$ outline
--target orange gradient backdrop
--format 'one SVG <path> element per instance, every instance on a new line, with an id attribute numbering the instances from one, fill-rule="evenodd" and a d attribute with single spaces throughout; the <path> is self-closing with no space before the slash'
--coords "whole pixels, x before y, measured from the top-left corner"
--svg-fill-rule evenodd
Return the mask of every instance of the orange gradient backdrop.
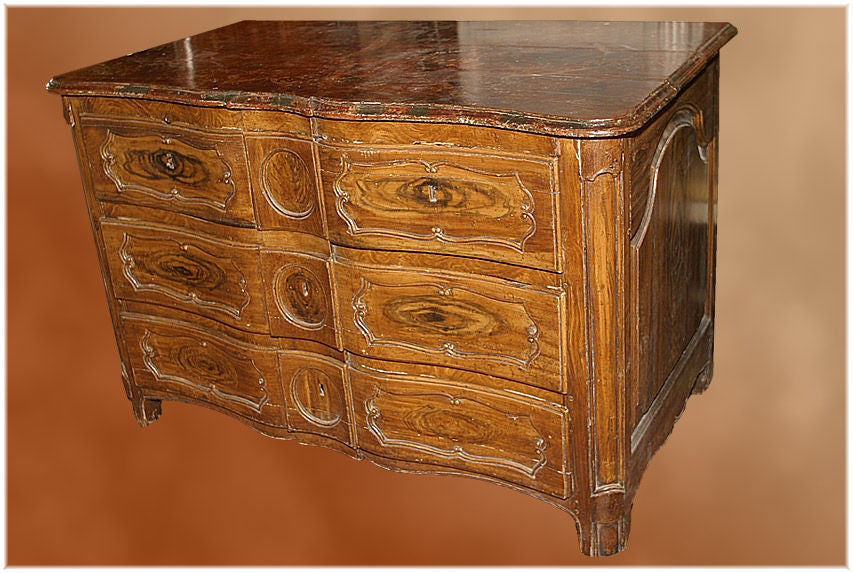
<path id="1" fill-rule="evenodd" d="M 7 8 L 8 46 L 7 556 L 10 565 L 782 565 L 843 564 L 845 556 L 844 377 L 845 8 L 588 9 L 572 8 L 258 8 Z M 716 353 L 715 377 L 707 393 L 690 401 L 672 436 L 652 461 L 636 497 L 628 549 L 618 556 L 594 562 L 580 554 L 574 524 L 567 514 L 515 491 L 473 479 L 393 473 L 328 450 L 263 437 L 236 421 L 203 408 L 165 402 L 163 418 L 145 431 L 137 427 L 122 388 L 118 359 L 68 126 L 62 119 L 60 100 L 43 89 L 51 76 L 243 19 L 620 19 L 729 21 L 741 32 L 722 52 Z"/>

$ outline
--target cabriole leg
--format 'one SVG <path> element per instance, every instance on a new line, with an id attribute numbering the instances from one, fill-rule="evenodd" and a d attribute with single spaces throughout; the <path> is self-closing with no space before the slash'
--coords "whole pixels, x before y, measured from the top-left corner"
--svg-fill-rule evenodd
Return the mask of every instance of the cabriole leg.
<path id="1" fill-rule="evenodd" d="M 131 399 L 134 415 L 140 427 L 145 427 L 157 420 L 161 415 L 162 411 L 161 406 L 161 400 L 158 400 L 145 398 L 140 395 L 136 395 Z"/>

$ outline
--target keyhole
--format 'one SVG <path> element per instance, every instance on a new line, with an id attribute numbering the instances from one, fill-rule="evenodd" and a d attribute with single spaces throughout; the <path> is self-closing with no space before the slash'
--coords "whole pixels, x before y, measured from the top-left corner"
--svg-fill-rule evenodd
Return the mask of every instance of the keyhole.
<path id="1" fill-rule="evenodd" d="M 324 386 L 321 382 L 319 385 L 319 393 L 321 397 L 325 397 L 325 393 Z"/>
<path id="2" fill-rule="evenodd" d="M 430 203 L 436 203 L 437 201 L 437 190 L 435 185 L 431 183 L 430 183 L 428 187 L 428 199 Z"/>

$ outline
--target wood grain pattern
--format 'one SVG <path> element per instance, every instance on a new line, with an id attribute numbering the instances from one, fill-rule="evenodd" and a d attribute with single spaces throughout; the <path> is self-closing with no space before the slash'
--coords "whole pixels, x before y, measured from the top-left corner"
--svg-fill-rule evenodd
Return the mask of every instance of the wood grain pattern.
<path id="1" fill-rule="evenodd" d="M 339 347 L 336 334 L 337 330 L 333 294 L 331 290 L 327 258 L 320 258 L 308 254 L 262 249 L 261 260 L 271 332 L 273 336 L 305 338 L 321 342 L 331 347 Z"/>
<path id="2" fill-rule="evenodd" d="M 74 98 L 82 124 L 96 124 L 113 121 L 117 118 L 124 118 L 156 124 L 167 129 L 170 126 L 209 130 L 239 130 L 241 126 L 240 113 L 220 108 L 201 107 L 154 100 L 100 97 L 84 97 Z"/>
<path id="3" fill-rule="evenodd" d="M 105 95 L 186 102 L 204 106 L 293 111 L 304 115 L 355 120 L 396 120 L 469 124 L 574 137 L 625 135 L 640 128 L 677 96 L 681 88 L 697 75 L 737 30 L 724 23 L 648 22 L 399 22 L 241 22 L 108 62 L 57 76 L 49 84 L 49 89 L 65 95 L 88 95 L 94 91 Z"/>
<path id="4" fill-rule="evenodd" d="M 357 261 L 337 260 L 334 268 L 344 346 L 349 350 L 365 356 L 452 366 L 521 381 L 560 392 L 566 385 L 561 363 L 559 325 L 560 294 L 523 288 L 477 275 L 446 272 L 433 267 L 427 280 L 422 272 L 360 265 Z"/>
<path id="5" fill-rule="evenodd" d="M 345 150 L 319 146 L 319 158 L 330 239 L 336 243 L 363 248 L 386 248 L 454 254 L 508 262 L 548 270 L 560 270 L 555 233 L 555 196 L 552 162 L 501 156 L 425 151 L 421 149 L 394 151 L 363 149 Z"/>
<path id="6" fill-rule="evenodd" d="M 280 414 L 282 401 L 278 389 L 278 367 L 276 361 L 276 349 L 258 344 L 249 344 L 219 332 L 200 328 L 194 325 L 162 317 L 124 313 L 122 319 L 131 357 L 131 366 L 136 383 L 140 388 L 150 387 L 161 391 L 183 395 L 214 403 L 239 415 L 274 425 L 282 425 Z"/>
<path id="7" fill-rule="evenodd" d="M 251 178 L 258 223 L 261 229 L 286 229 L 324 236 L 323 215 L 318 192 L 312 145 L 308 142 L 290 138 L 246 135 L 245 141 L 251 173 Z"/>
<path id="8" fill-rule="evenodd" d="M 264 300 L 264 290 L 259 271 L 258 250 L 256 246 L 227 243 L 201 234 L 150 223 L 129 225 L 106 219 L 102 224 L 114 287 L 117 297 L 156 303 L 187 310 L 219 320 L 227 324 L 255 332 L 270 332 Z"/>
<path id="9" fill-rule="evenodd" d="M 423 150 L 494 151 L 511 155 L 548 157 L 557 155 L 556 140 L 550 137 L 510 130 L 438 123 L 423 123 L 378 121 L 370 122 L 323 119 L 319 117 L 313 120 L 315 136 L 318 142 L 335 147 L 367 147 L 381 149 L 398 149 L 402 147 L 415 147 Z"/>
<path id="10" fill-rule="evenodd" d="M 587 255 L 588 307 L 588 327 L 592 352 L 589 395 L 589 411 L 595 438 L 594 459 L 592 467 L 592 485 L 594 491 L 624 487 L 624 447 L 622 437 L 624 431 L 623 410 L 624 405 L 623 354 L 624 336 L 620 335 L 624 318 L 623 267 L 624 250 L 620 240 L 624 235 L 622 231 L 623 155 L 622 142 L 618 140 L 579 141 L 580 172 L 584 186 L 584 201 L 586 209 L 585 238 Z"/>
<path id="11" fill-rule="evenodd" d="M 598 557 L 625 549 L 633 500 L 648 461 L 670 433 L 689 396 L 706 388 L 713 371 L 714 297 L 717 201 L 719 48 L 736 33 L 728 24 L 527 22 L 245 22 L 58 77 L 47 86 L 63 95 L 63 112 L 72 129 L 121 361 L 121 380 L 140 426 L 159 419 L 163 399 L 202 405 L 234 417 L 266 435 L 319 445 L 393 469 L 473 476 L 516 489 L 569 512 L 576 524 L 583 553 Z"/>
<path id="12" fill-rule="evenodd" d="M 330 437 L 348 445 L 354 445 L 349 414 L 350 409 L 344 382 L 344 364 L 338 360 L 319 354 L 297 350 L 279 351 L 282 391 L 285 398 L 288 429 Z"/>
<path id="13" fill-rule="evenodd" d="M 394 375 L 377 376 L 374 372 L 352 370 L 350 374 L 360 447 L 382 456 L 419 461 L 497 476 L 512 482 L 563 498 L 568 497 L 570 484 L 566 473 L 567 445 L 563 427 L 565 415 L 539 404 L 510 395 L 474 390 L 453 385 L 450 381 L 432 380 L 427 382 L 413 377 Z"/>
<path id="14" fill-rule="evenodd" d="M 216 132 L 123 119 L 119 121 L 107 121 L 91 124 L 84 120 L 83 135 L 90 164 L 99 166 L 90 171 L 98 199 L 126 202 L 171 210 L 205 218 L 213 221 L 245 226 L 253 225 L 254 216 L 246 169 L 242 139 L 239 135 Z"/>

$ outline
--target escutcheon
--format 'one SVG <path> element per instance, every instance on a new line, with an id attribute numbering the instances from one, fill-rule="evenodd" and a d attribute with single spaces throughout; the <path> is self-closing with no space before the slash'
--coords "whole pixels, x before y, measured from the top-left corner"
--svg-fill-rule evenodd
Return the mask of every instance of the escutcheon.
<path id="1" fill-rule="evenodd" d="M 290 395 L 294 405 L 299 413 L 307 420 L 321 427 L 333 427 L 340 422 L 344 414 L 344 400 L 338 387 L 325 372 L 313 367 L 305 367 L 295 373 L 290 383 Z"/>
<path id="2" fill-rule="evenodd" d="M 325 293 L 318 278 L 309 270 L 299 265 L 288 265 L 278 270 L 273 280 L 274 298 L 276 304 L 287 320 L 295 325 L 308 330 L 318 330 L 325 325 L 327 303 Z"/>

